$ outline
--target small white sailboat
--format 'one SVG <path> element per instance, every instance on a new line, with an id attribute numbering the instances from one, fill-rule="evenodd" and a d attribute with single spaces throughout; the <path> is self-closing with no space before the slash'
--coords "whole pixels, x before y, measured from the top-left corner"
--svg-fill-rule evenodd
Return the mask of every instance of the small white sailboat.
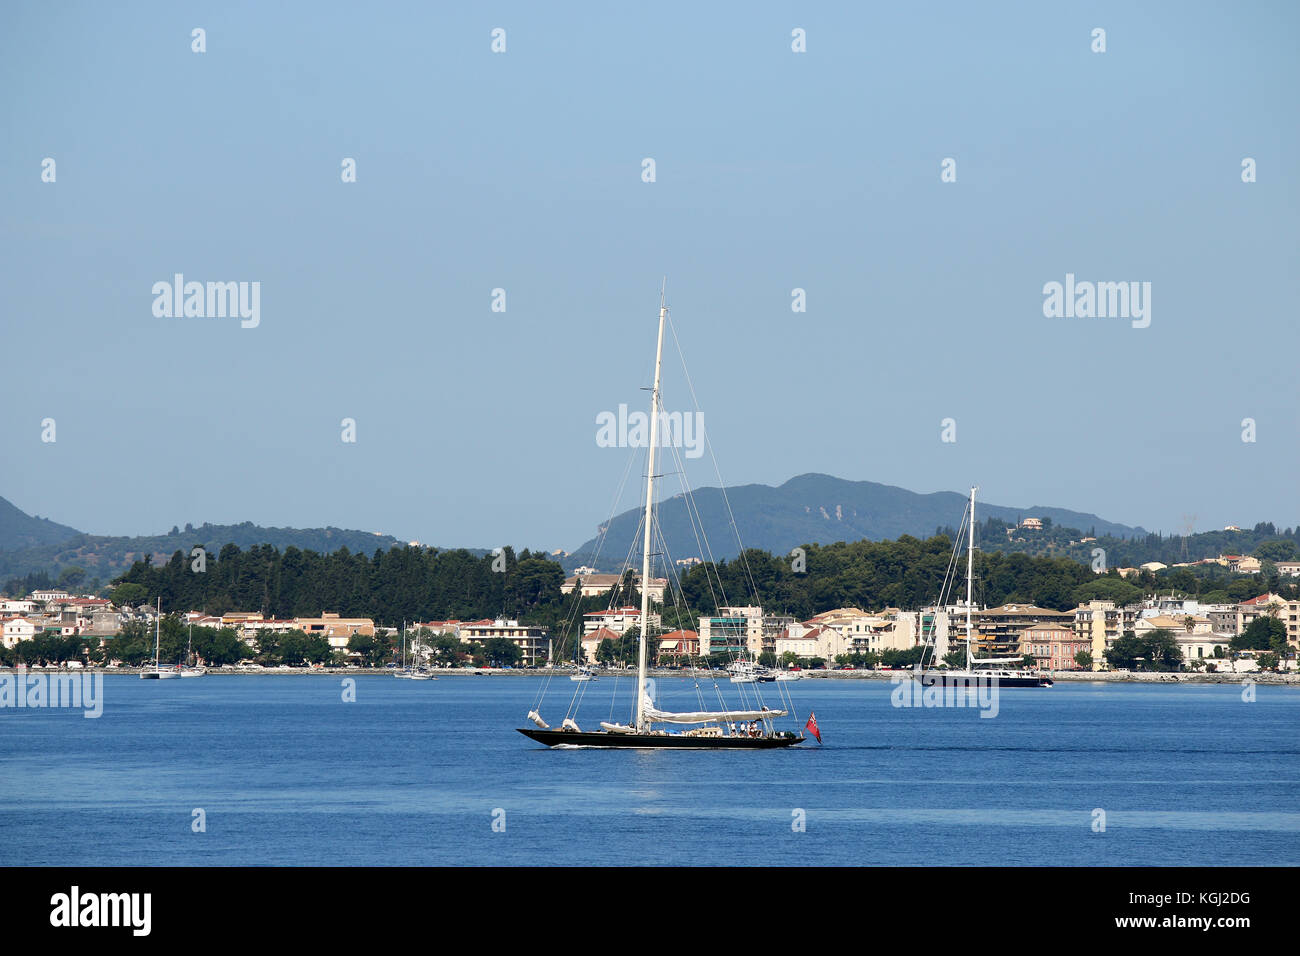
<path id="1" fill-rule="evenodd" d="M 412 670 L 406 665 L 406 659 L 405 622 L 403 622 L 402 631 L 402 666 L 393 676 L 400 679 L 411 679 L 413 676 Z"/>
<path id="2" fill-rule="evenodd" d="M 165 669 L 161 668 L 159 657 L 161 608 L 161 599 L 159 596 L 156 613 L 156 628 L 154 665 L 152 669 L 146 668 L 141 671 L 140 679 L 170 679 L 178 677 L 181 672 L 177 669 L 171 668 Z"/>
<path id="3" fill-rule="evenodd" d="M 591 668 L 587 665 L 580 665 L 575 673 L 570 676 L 570 680 L 576 682 L 588 682 L 598 680 L 598 678 Z"/>
<path id="4" fill-rule="evenodd" d="M 185 678 L 195 678 L 205 676 L 207 672 L 205 667 L 196 665 L 192 663 L 192 622 L 189 626 L 189 637 L 187 641 L 187 646 L 186 665 L 180 671 L 180 677 Z"/>

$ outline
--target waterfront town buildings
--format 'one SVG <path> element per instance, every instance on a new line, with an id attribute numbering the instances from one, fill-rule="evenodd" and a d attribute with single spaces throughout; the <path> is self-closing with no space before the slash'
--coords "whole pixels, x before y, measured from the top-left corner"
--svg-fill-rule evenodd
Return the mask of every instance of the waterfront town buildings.
<path id="1" fill-rule="evenodd" d="M 1291 648 L 1300 647 L 1300 602 L 1264 592 L 1239 603 L 1204 604 L 1172 594 L 1156 595 L 1130 607 L 1099 599 L 1062 611 L 1019 603 L 971 610 L 975 657 L 1029 655 L 1038 667 L 1054 670 L 1075 670 L 1080 649 L 1091 655 L 1093 669 L 1106 670 L 1105 651 L 1127 632 L 1141 636 L 1158 629 L 1172 631 L 1187 662 L 1232 657 L 1231 640 L 1263 615 L 1281 620 Z M 756 606 L 726 606 L 699 619 L 699 628 L 658 635 L 653 646 L 659 659 L 667 663 L 743 651 L 756 659 L 764 653 L 832 663 L 842 656 L 909 649 L 923 643 L 933 647 L 932 661 L 964 646 L 966 608 L 960 604 L 911 610 L 891 608 L 875 611 L 843 606 L 802 620 Z M 22 598 L 0 599 L 0 643 L 8 650 L 44 634 L 112 639 L 128 621 L 153 625 L 154 607 L 118 608 L 105 598 L 73 595 L 62 589 L 44 589 Z M 274 619 L 252 611 L 232 611 L 218 616 L 194 610 L 183 614 L 184 624 L 231 629 L 252 648 L 264 632 L 300 631 L 325 638 L 333 649 L 347 654 L 350 639 L 397 630 L 377 626 L 370 618 L 346 618 L 333 611 L 310 617 Z M 407 625 L 455 637 L 464 644 L 504 637 L 520 648 L 525 665 L 544 664 L 553 658 L 552 637 L 545 627 L 499 618 L 474 621 L 434 621 Z M 581 656 L 592 663 L 602 640 L 618 641 L 639 619 L 639 607 L 623 606 L 584 615 Z M 592 581 L 591 587 L 612 587 L 619 578 L 610 574 L 607 581 Z M 657 629 L 661 624 L 658 612 L 650 620 Z M 594 574 L 582 579 L 585 593 Z"/>

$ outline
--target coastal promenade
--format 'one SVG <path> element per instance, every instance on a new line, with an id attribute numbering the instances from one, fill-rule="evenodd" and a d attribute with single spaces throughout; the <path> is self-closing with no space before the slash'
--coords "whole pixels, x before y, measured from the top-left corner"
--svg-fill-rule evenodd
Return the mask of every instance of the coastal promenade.
<path id="1" fill-rule="evenodd" d="M 1050 671 L 1045 673 L 1055 681 L 1123 683 L 1239 684 L 1246 680 L 1259 684 L 1300 686 L 1300 673 L 1244 672 L 1199 673 L 1179 672 Z M 302 667 L 280 666 L 255 668 L 241 667 L 208 668 L 206 676 L 392 676 L 397 672 L 391 668 L 345 667 Z M 429 673 L 438 678 L 479 677 L 489 676 L 504 677 L 537 676 L 563 678 L 573 673 L 572 668 L 509 668 L 464 667 L 460 668 L 435 668 Z M 908 672 L 904 670 L 855 670 L 819 669 L 801 671 L 802 678 L 813 680 L 891 680 Z M 45 673 L 101 673 L 107 675 L 137 676 L 139 668 L 84 668 L 32 667 L 25 670 L 21 668 L 0 668 L 0 674 Z M 693 673 L 688 669 L 652 668 L 646 673 L 657 678 L 691 677 Z M 602 678 L 634 677 L 636 672 L 613 668 L 594 671 Z M 721 682 L 729 679 L 726 673 L 716 672 L 716 679 Z M 707 672 L 699 671 L 698 676 L 707 678 Z"/>

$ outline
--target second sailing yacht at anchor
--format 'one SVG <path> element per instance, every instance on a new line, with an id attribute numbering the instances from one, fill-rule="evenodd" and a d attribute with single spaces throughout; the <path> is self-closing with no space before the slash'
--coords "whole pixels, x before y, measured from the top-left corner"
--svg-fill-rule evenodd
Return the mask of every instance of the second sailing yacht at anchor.
<path id="1" fill-rule="evenodd" d="M 1023 657 L 975 658 L 973 652 L 972 624 L 974 529 L 975 492 L 979 489 L 971 487 L 966 521 L 967 547 L 967 588 L 965 608 L 965 667 L 961 669 L 934 669 L 922 672 L 924 653 L 915 668 L 922 684 L 959 687 L 976 687 L 978 682 L 992 683 L 1000 687 L 1050 687 L 1054 683 L 1049 677 L 1022 669 L 1012 670 L 1000 665 L 1023 664 Z"/>
<path id="2" fill-rule="evenodd" d="M 155 619 L 155 656 L 153 669 L 143 668 L 139 675 L 141 679 L 171 679 L 180 676 L 180 670 L 176 668 L 162 669 L 160 659 L 160 639 L 161 599 L 159 595 Z"/>
<path id="3" fill-rule="evenodd" d="M 772 720 L 788 715 L 788 711 L 776 710 L 763 706 L 748 709 L 686 712 L 673 712 L 657 709 L 647 690 L 647 627 L 650 617 L 651 548 L 655 509 L 654 488 L 661 402 L 660 388 L 664 331 L 667 312 L 662 290 L 650 415 L 642 557 L 642 581 L 635 711 L 631 724 L 601 721 L 599 731 L 582 731 L 571 716 L 566 716 L 560 729 L 551 728 L 534 708 L 527 716 L 536 726 L 517 729 L 521 734 L 550 747 L 578 747 L 672 749 L 775 749 L 798 744 L 804 739 L 801 734 L 773 729 Z M 691 730 L 658 729 L 664 725 L 676 728 L 695 725 Z"/>

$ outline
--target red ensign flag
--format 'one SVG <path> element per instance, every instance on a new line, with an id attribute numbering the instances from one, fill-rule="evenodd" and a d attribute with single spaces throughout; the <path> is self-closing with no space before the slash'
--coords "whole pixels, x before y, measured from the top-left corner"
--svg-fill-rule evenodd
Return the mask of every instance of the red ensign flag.
<path id="1" fill-rule="evenodd" d="M 818 740 L 819 744 L 822 742 L 815 716 L 815 713 L 810 712 L 810 716 L 805 728 Z"/>

